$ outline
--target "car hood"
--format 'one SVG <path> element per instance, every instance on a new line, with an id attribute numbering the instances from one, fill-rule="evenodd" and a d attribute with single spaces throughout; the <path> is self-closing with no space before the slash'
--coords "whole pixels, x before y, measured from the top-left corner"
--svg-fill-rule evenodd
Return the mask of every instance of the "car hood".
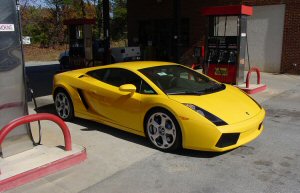
<path id="1" fill-rule="evenodd" d="M 244 121 L 253 117 L 258 114 L 261 110 L 260 106 L 252 99 L 248 96 L 239 90 L 239 89 L 229 85 L 226 85 L 226 87 L 224 90 L 213 93 L 202 95 L 168 95 L 169 98 L 176 101 L 180 103 L 186 103 L 195 105 L 213 114 L 229 124 L 232 124 Z"/>

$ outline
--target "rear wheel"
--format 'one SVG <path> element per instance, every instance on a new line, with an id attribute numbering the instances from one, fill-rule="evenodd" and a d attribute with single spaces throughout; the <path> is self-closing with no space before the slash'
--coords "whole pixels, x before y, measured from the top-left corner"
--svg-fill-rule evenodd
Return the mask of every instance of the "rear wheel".
<path id="1" fill-rule="evenodd" d="M 58 115 L 58 116 L 64 120 L 68 121 L 74 118 L 74 111 L 72 102 L 69 96 L 66 91 L 62 90 L 57 91 L 54 98 L 55 108 Z"/>
<path id="2" fill-rule="evenodd" d="M 145 126 L 145 132 L 148 138 L 153 145 L 158 149 L 164 151 L 173 151 L 179 148 L 181 144 L 181 131 L 178 123 L 174 116 L 172 114 L 165 110 L 161 109 L 162 110 L 157 110 L 150 113 L 149 114 L 146 119 Z"/>

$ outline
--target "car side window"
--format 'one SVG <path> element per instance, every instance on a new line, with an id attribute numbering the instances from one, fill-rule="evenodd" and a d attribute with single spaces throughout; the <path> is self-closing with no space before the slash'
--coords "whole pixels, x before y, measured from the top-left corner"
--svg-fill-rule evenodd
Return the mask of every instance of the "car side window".
<path id="1" fill-rule="evenodd" d="M 101 69 L 87 72 L 87 74 L 91 76 L 96 79 L 114 86 L 118 87 L 124 84 L 126 84 L 126 79 L 123 72 L 122 73 L 122 69 L 116 68 L 107 68 L 105 69 Z"/>
<path id="2" fill-rule="evenodd" d="M 152 88 L 137 75 L 134 73 L 128 70 L 120 68 L 105 68 L 107 69 L 102 69 L 91 71 L 90 70 L 87 74 L 101 81 L 114 86 L 118 87 L 124 84 L 132 84 L 136 86 L 136 92 L 143 94 L 154 94 L 155 92 Z"/>
<path id="3" fill-rule="evenodd" d="M 88 75 L 93 77 L 94 78 L 98 80 L 103 81 L 104 77 L 105 73 L 106 75 L 107 69 L 98 69 L 100 70 L 95 70 L 87 72 Z"/>
<path id="4" fill-rule="evenodd" d="M 122 69 L 116 68 L 110 68 L 109 70 L 108 68 L 104 76 L 102 81 L 112 85 L 118 87 L 124 84 L 128 84 L 126 82 L 126 76 L 125 78 L 123 71 L 122 73 Z"/>
<path id="5" fill-rule="evenodd" d="M 158 94 L 152 89 L 153 88 L 144 81 L 142 81 L 140 92 L 142 94 Z"/>

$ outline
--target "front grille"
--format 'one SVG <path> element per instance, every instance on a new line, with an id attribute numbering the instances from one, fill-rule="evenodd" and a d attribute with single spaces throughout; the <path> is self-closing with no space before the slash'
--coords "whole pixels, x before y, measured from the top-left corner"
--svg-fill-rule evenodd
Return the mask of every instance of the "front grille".
<path id="1" fill-rule="evenodd" d="M 236 144 L 239 138 L 240 134 L 241 133 L 224 133 L 226 134 L 222 134 L 216 145 L 216 147 L 222 148 L 225 147 L 230 146 Z"/>

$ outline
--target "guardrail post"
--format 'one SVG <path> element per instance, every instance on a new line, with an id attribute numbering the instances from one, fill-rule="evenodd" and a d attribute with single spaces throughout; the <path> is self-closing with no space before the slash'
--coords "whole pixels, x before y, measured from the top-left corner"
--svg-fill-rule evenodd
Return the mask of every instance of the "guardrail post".
<path id="1" fill-rule="evenodd" d="M 55 122 L 61 129 L 63 133 L 64 137 L 65 145 L 65 150 L 67 151 L 71 151 L 72 149 L 72 145 L 70 132 L 68 127 L 62 119 L 52 114 L 46 113 L 42 113 L 38 114 L 34 114 L 23 116 L 12 121 L 2 128 L 0 132 L 0 146 L 9 132 L 10 132 L 17 127 L 24 124 L 40 120 L 47 120 Z"/>
<path id="2" fill-rule="evenodd" d="M 249 80 L 250 81 L 251 74 L 254 70 L 257 74 L 257 84 L 260 84 L 261 82 L 261 80 L 260 71 L 258 67 L 253 67 L 248 71 L 246 79 L 246 88 L 249 88 L 250 84 Z"/>

